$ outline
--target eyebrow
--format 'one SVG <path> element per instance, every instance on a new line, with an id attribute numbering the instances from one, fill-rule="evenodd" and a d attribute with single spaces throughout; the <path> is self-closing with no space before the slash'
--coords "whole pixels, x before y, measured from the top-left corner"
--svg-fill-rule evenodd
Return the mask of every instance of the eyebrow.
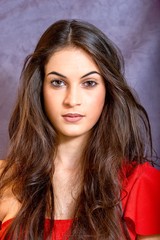
<path id="1" fill-rule="evenodd" d="M 53 71 L 49 73 L 48 72 L 47 76 L 53 74 L 64 78 L 68 78 L 67 77 L 55 71 Z M 97 74 L 101 76 L 102 75 L 98 72 L 96 71 L 92 71 L 82 76 L 81 79 L 88 76 L 92 74 Z"/>

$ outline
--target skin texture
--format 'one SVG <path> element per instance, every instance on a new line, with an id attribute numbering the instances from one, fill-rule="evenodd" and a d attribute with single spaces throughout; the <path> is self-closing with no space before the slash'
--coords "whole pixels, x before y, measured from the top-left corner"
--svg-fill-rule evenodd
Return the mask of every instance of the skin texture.
<path id="1" fill-rule="evenodd" d="M 69 47 L 59 51 L 52 55 L 45 67 L 45 76 L 43 88 L 44 102 L 46 112 L 49 119 L 54 126 L 57 131 L 60 138 L 66 137 L 70 137 L 70 138 L 82 136 L 85 137 L 96 123 L 100 116 L 104 105 L 105 99 L 105 88 L 103 78 L 100 76 L 98 68 L 89 55 L 81 49 L 73 48 Z M 66 121 L 62 115 L 69 113 L 77 113 L 83 116 L 79 121 L 73 122 Z M 52 73 L 54 72 L 62 75 L 66 77 L 63 77 Z M 98 72 L 96 73 L 90 73 L 92 72 Z"/>

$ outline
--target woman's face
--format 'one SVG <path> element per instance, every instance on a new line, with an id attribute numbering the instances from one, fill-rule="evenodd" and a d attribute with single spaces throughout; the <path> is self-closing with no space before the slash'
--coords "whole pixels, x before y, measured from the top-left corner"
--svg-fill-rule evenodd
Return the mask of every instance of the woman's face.
<path id="1" fill-rule="evenodd" d="M 104 104 L 106 91 L 104 82 L 99 70 L 97 66 L 89 55 L 83 50 L 79 48 L 67 47 L 53 54 L 45 66 L 45 76 L 44 80 L 43 89 L 44 103 L 45 111 L 50 121 L 56 130 L 59 136 L 72 137 L 86 136 L 97 122 L 101 114 Z"/>

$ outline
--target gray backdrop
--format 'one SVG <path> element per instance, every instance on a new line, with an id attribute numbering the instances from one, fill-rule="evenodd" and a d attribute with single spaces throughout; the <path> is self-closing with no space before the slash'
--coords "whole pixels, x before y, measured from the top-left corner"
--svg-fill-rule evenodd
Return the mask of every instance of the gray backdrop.
<path id="1" fill-rule="evenodd" d="M 76 18 L 86 20 L 94 24 L 106 33 L 120 48 L 124 56 L 126 64 L 126 77 L 129 84 L 138 92 L 141 102 L 145 107 L 149 115 L 152 127 L 153 135 L 153 140 L 156 151 L 160 154 L 159 141 L 160 143 L 160 109 L 159 105 L 160 83 L 159 79 L 160 75 L 159 64 L 160 66 L 160 56 L 159 52 L 160 40 L 160 0 L 9 0 L 0 0 L 0 158 L 4 158 L 8 142 L 8 137 L 7 128 L 9 119 L 15 99 L 16 95 L 20 72 L 26 55 L 32 52 L 40 36 L 49 25 L 55 21 L 64 18 Z"/>

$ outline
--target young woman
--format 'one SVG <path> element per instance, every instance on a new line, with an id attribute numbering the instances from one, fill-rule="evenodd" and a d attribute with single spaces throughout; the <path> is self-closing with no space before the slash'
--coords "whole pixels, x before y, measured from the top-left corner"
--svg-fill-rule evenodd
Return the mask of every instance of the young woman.
<path id="1" fill-rule="evenodd" d="M 160 239 L 160 194 L 158 189 L 160 180 L 160 172 L 154 168 L 148 163 L 152 156 L 150 126 L 147 113 L 137 100 L 125 81 L 122 71 L 122 58 L 119 52 L 110 40 L 99 30 L 89 23 L 73 20 L 61 20 L 50 26 L 41 37 L 35 49 L 34 53 L 27 58 L 22 73 L 18 99 L 9 126 L 10 146 L 6 160 L 1 162 L 0 193 L 0 218 L 1 222 L 0 239 L 25 240 L 55 239 L 59 240 L 66 239 L 84 240 L 89 239 L 103 240 L 132 239 L 156 240 Z"/>

